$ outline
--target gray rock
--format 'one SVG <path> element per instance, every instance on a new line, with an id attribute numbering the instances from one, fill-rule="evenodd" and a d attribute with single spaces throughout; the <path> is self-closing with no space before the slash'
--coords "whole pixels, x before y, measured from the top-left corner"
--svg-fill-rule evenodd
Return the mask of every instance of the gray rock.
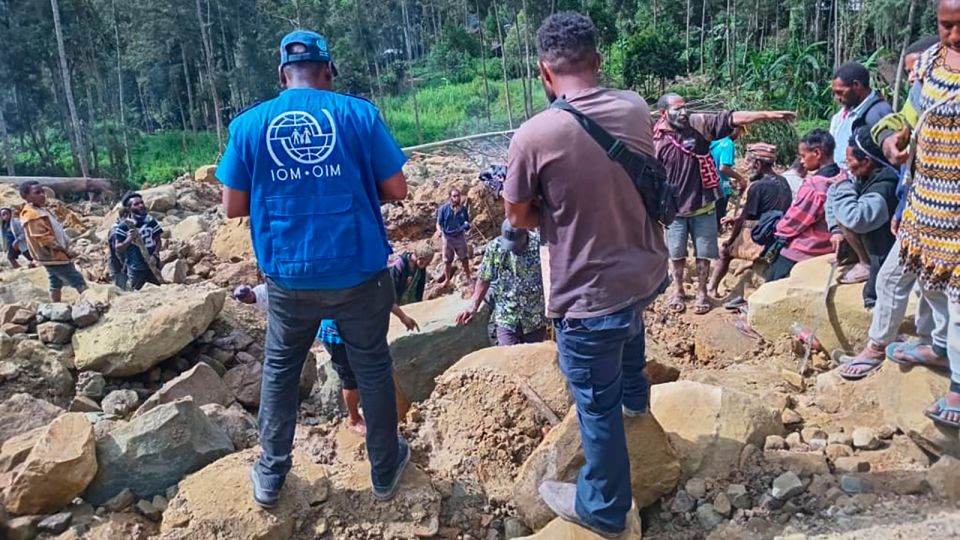
<path id="1" fill-rule="evenodd" d="M 822 429 L 815 427 L 807 427 L 800 431 L 803 442 L 810 444 L 812 440 L 821 439 L 825 440 L 829 437 Z"/>
<path id="2" fill-rule="evenodd" d="M 72 309 L 70 305 L 65 303 L 46 303 L 38 305 L 37 316 L 47 321 L 62 322 L 67 323 L 72 322 Z"/>
<path id="3" fill-rule="evenodd" d="M 714 510 L 725 518 L 729 519 L 733 512 L 733 506 L 727 494 L 723 493 L 720 493 L 714 498 L 713 505 Z"/>
<path id="4" fill-rule="evenodd" d="M 828 444 L 836 444 L 848 446 L 853 446 L 853 438 L 850 434 L 846 433 L 832 433 L 828 435 L 827 440 Z"/>
<path id="5" fill-rule="evenodd" d="M 871 487 L 867 481 L 862 477 L 849 474 L 845 474 L 841 476 L 840 483 L 840 489 L 845 493 L 852 495 L 865 493 L 869 493 L 871 491 Z"/>
<path id="6" fill-rule="evenodd" d="M 6 540 L 32 540 L 38 535 L 38 524 L 42 516 L 29 516 L 22 516 L 10 519 L 6 525 Z"/>
<path id="7" fill-rule="evenodd" d="M 797 432 L 793 432 L 788 435 L 785 439 L 786 444 L 788 449 L 797 450 L 803 446 L 803 442 L 801 434 Z"/>
<path id="8" fill-rule="evenodd" d="M 771 491 L 771 495 L 778 500 L 785 501 L 803 492 L 805 487 L 801 479 L 791 471 L 782 474 L 774 480 Z"/>
<path id="9" fill-rule="evenodd" d="M 506 540 L 510 540 L 527 536 L 532 532 L 529 528 L 518 519 L 514 517 L 508 517 L 504 522 L 504 536 Z"/>
<path id="10" fill-rule="evenodd" d="M 163 385 L 163 387 L 146 400 L 132 416 L 135 418 L 164 403 L 169 403 L 182 398 L 191 397 L 197 406 L 202 406 L 208 404 L 216 404 L 226 406 L 234 401 L 234 396 L 214 369 L 208 365 L 199 362 L 196 366 Z"/>
<path id="11" fill-rule="evenodd" d="M 680 514 L 691 512 L 696 508 L 696 500 L 689 495 L 685 490 L 678 490 L 671 504 L 670 509 L 673 513 Z"/>
<path id="12" fill-rule="evenodd" d="M 15 436 L 49 424 L 63 413 L 63 409 L 43 400 L 37 399 L 28 394 L 20 393 L 13 395 L 5 401 L 0 404 L 0 429 L 0 444 Z"/>
<path id="13" fill-rule="evenodd" d="M 840 457 L 834 460 L 834 464 L 835 470 L 839 473 L 858 473 L 867 472 L 871 469 L 871 465 L 869 461 L 854 456 L 852 457 Z"/>
<path id="14" fill-rule="evenodd" d="M 240 351 L 244 350 L 254 343 L 254 338 L 239 330 L 234 330 L 224 337 L 218 338 L 213 341 L 213 345 L 225 350 Z"/>
<path id="15" fill-rule="evenodd" d="M 111 431 L 97 442 L 98 473 L 86 491 L 84 499 L 94 504 L 101 504 L 124 489 L 129 488 L 142 498 L 150 498 L 177 484 L 183 477 L 232 452 L 234 448 L 227 434 L 212 424 L 191 399 L 182 399 L 156 408 Z"/>
<path id="16" fill-rule="evenodd" d="M 803 422 L 803 418 L 797 412 L 792 409 L 783 409 L 781 416 L 783 424 L 786 426 L 801 424 Z"/>
<path id="17" fill-rule="evenodd" d="M 136 503 L 135 510 L 149 520 L 157 523 L 162 517 L 162 510 L 158 509 L 149 501 L 142 499 Z"/>
<path id="18" fill-rule="evenodd" d="M 89 302 L 84 300 L 80 300 L 71 307 L 71 317 L 73 324 L 79 328 L 85 328 L 94 324 L 100 319 L 100 314 L 96 307 Z"/>
<path id="19" fill-rule="evenodd" d="M 784 438 L 778 435 L 770 435 L 766 437 L 764 445 L 764 450 L 783 450 L 788 449 Z"/>
<path id="20" fill-rule="evenodd" d="M 253 447 L 258 443 L 258 428 L 256 419 L 249 413 L 237 404 L 228 408 L 218 404 L 207 404 L 200 407 L 203 412 L 214 425 L 218 427 L 228 435 L 237 451 Z"/>
<path id="21" fill-rule="evenodd" d="M 136 501 L 136 496 L 130 488 L 125 488 L 101 505 L 109 512 L 119 512 L 127 508 Z"/>
<path id="22" fill-rule="evenodd" d="M 260 405 L 260 393 L 262 374 L 262 366 L 258 361 L 239 365 L 227 371 L 223 378 L 224 382 L 233 393 L 238 401 L 245 406 L 253 408 Z M 309 352 L 302 370 L 298 389 L 300 399 L 303 400 L 309 397 L 318 378 L 316 357 Z"/>
<path id="23" fill-rule="evenodd" d="M 874 430 L 864 427 L 859 427 L 854 430 L 852 435 L 853 441 L 853 446 L 858 449 L 865 450 L 874 450 L 880 447 L 880 442 Z"/>
<path id="24" fill-rule="evenodd" d="M 707 530 L 711 530 L 722 524 L 725 520 L 723 516 L 715 510 L 712 504 L 707 503 L 700 506 L 696 512 L 698 521 L 703 528 Z"/>
<path id="25" fill-rule="evenodd" d="M 686 492 L 692 497 L 698 499 L 702 499 L 706 498 L 707 488 L 705 481 L 701 478 L 692 478 L 686 482 L 685 487 Z"/>
<path id="26" fill-rule="evenodd" d="M 900 430 L 895 426 L 889 425 L 885 425 L 878 428 L 877 434 L 879 438 L 885 440 L 889 440 L 893 438 Z"/>
<path id="27" fill-rule="evenodd" d="M 753 507 L 753 502 L 745 486 L 741 484 L 730 484 L 727 489 L 726 494 L 734 508 L 741 509 L 749 509 Z"/>
<path id="28" fill-rule="evenodd" d="M 5 358 L 9 356 L 12 352 L 15 346 L 15 343 L 11 336 L 0 330 L 0 358 Z"/>
<path id="29" fill-rule="evenodd" d="M 140 402 L 140 398 L 136 391 L 130 390 L 116 390 L 108 394 L 101 403 L 102 410 L 108 414 L 123 417 L 134 410 Z"/>
<path id="30" fill-rule="evenodd" d="M 161 270 L 161 275 L 164 282 L 168 283 L 181 284 L 185 282 L 187 275 L 188 267 L 185 261 L 179 259 L 172 262 L 165 264 Z"/>
<path id="31" fill-rule="evenodd" d="M 40 521 L 37 527 L 42 532 L 55 535 L 63 533 L 69 526 L 74 516 L 69 512 L 62 512 L 57 514 L 51 515 L 46 517 Z"/>
<path id="32" fill-rule="evenodd" d="M 247 352 L 243 351 L 240 351 L 236 353 L 235 357 L 238 362 L 242 364 L 246 364 L 250 363 L 257 362 L 257 360 L 254 356 Z"/>
<path id="33" fill-rule="evenodd" d="M 151 501 L 151 504 L 156 508 L 162 512 L 166 510 L 169 503 L 167 499 L 161 495 L 155 495 Z"/>
<path id="34" fill-rule="evenodd" d="M 56 322 L 45 322 L 37 326 L 37 330 L 38 336 L 41 342 L 49 344 L 64 344 L 69 343 L 75 329 L 72 325 L 66 323 Z"/>
<path id="35" fill-rule="evenodd" d="M 76 386 L 76 394 L 99 400 L 105 396 L 106 382 L 102 374 L 92 371 L 83 371 L 78 374 Z"/>

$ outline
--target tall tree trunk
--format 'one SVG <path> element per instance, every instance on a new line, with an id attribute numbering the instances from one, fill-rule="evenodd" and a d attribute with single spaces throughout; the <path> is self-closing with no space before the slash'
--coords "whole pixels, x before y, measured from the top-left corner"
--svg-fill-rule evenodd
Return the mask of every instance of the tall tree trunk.
<path id="1" fill-rule="evenodd" d="M 700 74 L 703 75 L 705 66 L 705 40 L 706 30 L 707 0 L 703 0 L 702 6 L 700 26 Z"/>
<path id="2" fill-rule="evenodd" d="M 116 5 L 116 0 L 112 0 L 114 24 L 114 32 L 116 52 L 116 61 L 119 114 L 122 139 L 127 176 L 128 180 L 132 179 L 132 164 L 126 123 L 125 112 L 123 73 L 120 38 L 117 12 Z"/>
<path id="3" fill-rule="evenodd" d="M 487 124 L 489 125 L 491 121 L 490 98 L 489 82 L 487 73 L 486 54 L 488 50 L 487 44 L 484 36 L 483 19 L 480 15 L 479 0 L 476 1 L 477 10 L 479 35 L 481 44 L 481 59 L 482 73 L 484 88 L 484 105 Z"/>
<path id="4" fill-rule="evenodd" d="M 522 82 L 524 113 L 525 119 L 529 119 L 531 115 L 529 104 L 530 95 L 530 89 L 528 88 L 529 80 L 524 74 L 522 66 L 520 66 L 520 72 L 519 74 Z M 517 12 L 514 25 L 516 32 L 518 52 L 517 57 L 519 59 L 524 58 L 520 51 L 521 43 L 521 39 L 519 19 L 519 14 Z"/>
<path id="5" fill-rule="evenodd" d="M 412 46 L 410 34 L 410 28 L 407 0 L 400 0 L 402 20 L 403 24 L 402 26 L 407 60 L 411 61 L 413 58 Z"/>
<path id="6" fill-rule="evenodd" d="M 685 63 L 687 72 L 689 72 L 690 66 L 690 41 L 691 19 L 692 0 L 687 0 L 686 5 L 686 18 L 685 41 L 685 46 L 686 58 Z"/>
<path id="7" fill-rule="evenodd" d="M 75 150 L 80 170 L 82 176 L 88 177 L 89 173 L 81 128 L 73 93 L 71 79 L 67 61 L 61 24 L 58 0 L 50 0 L 53 14 L 54 26 L 58 48 L 60 68 L 66 102 L 69 112 L 75 146 Z"/>
<path id="8" fill-rule="evenodd" d="M 533 83 L 534 79 L 532 71 L 530 36 L 531 22 L 527 4 L 527 0 L 522 0 L 522 7 L 524 15 L 524 46 L 525 50 L 524 54 L 525 58 L 524 61 L 526 77 L 528 82 L 530 103 L 529 108 L 531 114 L 534 109 L 533 100 Z"/>
<path id="9" fill-rule="evenodd" d="M 181 42 L 180 47 L 184 79 L 188 102 L 188 111 L 187 111 L 190 123 L 190 128 L 193 133 L 196 133 L 198 128 L 197 124 L 195 104 L 194 103 L 194 97 L 187 59 L 185 49 Z"/>
<path id="10" fill-rule="evenodd" d="M 8 176 L 15 176 L 16 174 L 14 157 L 3 109 L 4 102 L 0 99 L 0 154 L 2 154 L 6 171 Z"/>
<path id="11" fill-rule="evenodd" d="M 213 111 L 219 148 L 222 153 L 224 147 L 223 130 L 223 126 L 221 117 L 222 109 L 221 99 L 217 88 L 215 66 L 212 44 L 209 32 L 208 24 L 205 20 L 202 13 L 200 0 L 196 0 L 196 13 L 200 27 L 208 79 L 208 86 L 213 103 Z"/>
<path id="12" fill-rule="evenodd" d="M 906 50 L 910 43 L 916 8 L 916 0 L 910 0 L 908 12 L 907 24 L 904 33 L 903 42 L 899 59 L 893 93 L 893 109 L 896 111 L 900 110 L 900 101 L 902 93 L 901 88 L 905 64 Z"/>
<path id="13" fill-rule="evenodd" d="M 492 5 L 494 12 L 500 45 L 501 55 L 501 63 L 504 81 L 505 97 L 508 118 L 508 122 L 510 129 L 514 128 L 513 114 L 512 111 L 509 84 L 509 79 L 506 61 L 506 47 L 499 15 L 499 11 L 497 1 L 493 0 Z"/>
<path id="14" fill-rule="evenodd" d="M 98 157 L 98 150 L 96 140 L 96 129 L 94 105 L 92 87 L 92 82 L 87 79 L 85 86 L 87 105 L 88 127 L 86 131 L 89 133 L 89 141 L 91 162 L 91 172 L 93 176 L 100 176 Z"/>

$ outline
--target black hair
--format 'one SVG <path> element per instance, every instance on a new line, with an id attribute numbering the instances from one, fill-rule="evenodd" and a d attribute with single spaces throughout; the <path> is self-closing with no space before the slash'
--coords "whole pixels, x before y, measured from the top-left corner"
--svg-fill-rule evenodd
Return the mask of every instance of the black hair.
<path id="1" fill-rule="evenodd" d="M 811 131 L 801 138 L 800 143 L 809 148 L 818 148 L 825 154 L 832 156 L 836 147 L 835 138 L 826 130 L 818 128 Z"/>
<path id="2" fill-rule="evenodd" d="M 834 74 L 834 79 L 840 79 L 844 85 L 851 86 L 854 82 L 858 82 L 865 88 L 870 89 L 870 74 L 866 67 L 859 63 L 855 62 L 848 62 L 838 67 Z"/>
<path id="3" fill-rule="evenodd" d="M 666 93 L 660 97 L 657 103 L 658 109 L 662 110 L 666 110 L 669 106 L 670 101 L 677 99 L 682 99 L 681 95 L 674 93 Z"/>
<path id="4" fill-rule="evenodd" d="M 19 188 L 19 192 L 20 196 L 24 198 L 28 196 L 32 192 L 33 187 L 41 185 L 38 181 L 33 180 L 27 181 L 22 183 Z"/>
<path id="5" fill-rule="evenodd" d="M 861 126 L 852 134 L 848 143 L 852 150 L 855 157 L 860 161 L 869 159 L 879 166 L 885 165 L 891 166 L 885 157 L 880 146 L 875 143 L 871 135 L 871 129 L 867 126 Z"/>
<path id="6" fill-rule="evenodd" d="M 138 198 L 142 199 L 142 195 L 137 192 L 129 192 L 124 195 L 121 201 L 122 208 L 129 208 L 130 203 L 133 199 Z"/>
<path id="7" fill-rule="evenodd" d="M 904 56 L 922 53 L 935 45 L 940 43 L 940 38 L 937 36 L 927 36 L 922 38 L 921 38 L 909 45 L 904 52 Z"/>
<path id="8" fill-rule="evenodd" d="M 538 29 L 537 36 L 538 53 L 541 59 L 549 65 L 551 69 L 559 73 L 568 73 L 584 66 L 588 62 L 593 61 L 597 52 L 597 30 L 589 17 L 573 11 L 562 11 L 549 16 Z"/>

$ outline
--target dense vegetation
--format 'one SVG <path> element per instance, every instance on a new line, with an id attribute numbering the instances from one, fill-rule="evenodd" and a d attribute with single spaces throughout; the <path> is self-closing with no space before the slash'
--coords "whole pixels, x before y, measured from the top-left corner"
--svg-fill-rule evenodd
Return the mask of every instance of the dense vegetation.
<path id="1" fill-rule="evenodd" d="M 653 101 L 666 88 L 733 107 L 771 107 L 795 110 L 810 123 L 823 120 L 833 108 L 828 84 L 834 66 L 854 58 L 878 68 L 877 84 L 892 96 L 900 50 L 915 38 L 935 32 L 934 5 L 930 0 L 185 0 L 0 0 L 0 161 L 6 174 L 83 174 L 127 179 L 130 183 L 169 181 L 177 174 L 215 159 L 226 138 L 226 126 L 237 111 L 276 94 L 277 42 L 294 27 L 317 29 L 330 40 L 341 75 L 336 83 L 339 90 L 362 95 L 377 103 L 401 144 L 410 145 L 465 134 L 514 127 L 545 105 L 536 75 L 535 30 L 540 21 L 554 10 L 575 9 L 589 13 L 600 30 L 607 83 L 635 89 Z"/>

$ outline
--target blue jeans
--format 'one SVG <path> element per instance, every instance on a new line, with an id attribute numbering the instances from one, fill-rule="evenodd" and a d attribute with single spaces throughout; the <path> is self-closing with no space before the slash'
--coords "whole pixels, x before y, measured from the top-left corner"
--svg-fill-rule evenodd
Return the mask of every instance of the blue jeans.
<path id="1" fill-rule="evenodd" d="M 632 504 L 631 481 L 623 420 L 622 405 L 632 410 L 647 410 L 649 400 L 649 384 L 644 371 L 646 362 L 643 311 L 667 286 L 666 280 L 658 291 L 649 297 L 616 313 L 587 319 L 555 319 L 560 367 L 568 381 L 576 406 L 585 461 L 577 481 L 576 512 L 588 525 L 605 532 L 617 533 L 624 530 L 627 516 Z"/>
<path id="2" fill-rule="evenodd" d="M 49 265 L 44 267 L 48 273 L 49 289 L 54 292 L 61 289 L 66 285 L 75 289 L 79 292 L 84 291 L 87 287 L 85 280 L 72 261 L 67 263 L 59 265 Z"/>
<path id="3" fill-rule="evenodd" d="M 366 444 L 373 484 L 378 487 L 389 486 L 396 472 L 398 448 L 397 413 L 392 372 L 393 364 L 386 339 L 390 314 L 395 298 L 394 288 L 388 271 L 383 270 L 365 282 L 353 288 L 339 290 L 293 290 L 280 287 L 268 279 L 269 311 L 259 413 L 261 455 L 254 469 L 270 489 L 280 489 L 292 463 L 291 457 L 298 407 L 298 385 L 306 356 L 315 339 L 322 319 L 336 319 L 346 351 L 349 365 L 356 378 L 367 429 Z"/>

